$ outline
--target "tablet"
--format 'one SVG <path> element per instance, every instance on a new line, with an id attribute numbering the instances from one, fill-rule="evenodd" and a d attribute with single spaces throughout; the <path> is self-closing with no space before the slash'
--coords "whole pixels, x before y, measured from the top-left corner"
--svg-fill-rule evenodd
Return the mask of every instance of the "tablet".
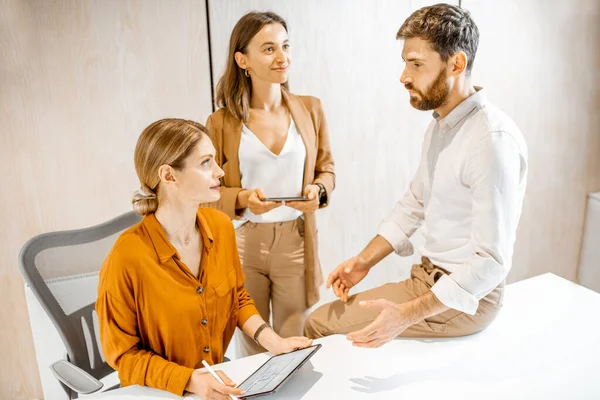
<path id="1" fill-rule="evenodd" d="M 268 360 L 237 387 L 247 392 L 238 398 L 243 399 L 252 398 L 269 394 L 274 392 L 281 387 L 284 382 L 321 348 L 321 343 L 317 345 L 272 357 Z"/>

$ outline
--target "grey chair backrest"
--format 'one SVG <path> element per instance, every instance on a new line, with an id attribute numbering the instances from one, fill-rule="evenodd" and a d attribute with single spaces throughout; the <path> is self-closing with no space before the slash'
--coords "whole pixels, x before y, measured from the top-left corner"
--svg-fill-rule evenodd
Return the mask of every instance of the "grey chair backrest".
<path id="1" fill-rule="evenodd" d="M 118 237 L 122 232 L 141 220 L 141 217 L 133 212 L 128 212 L 105 223 L 85 229 L 46 233 L 32 238 L 23 247 L 19 255 L 19 264 L 23 277 L 57 329 L 66 348 L 68 361 L 100 380 L 114 371 L 105 361 L 99 342 L 98 320 L 95 311 L 99 272 L 104 261 Z"/>

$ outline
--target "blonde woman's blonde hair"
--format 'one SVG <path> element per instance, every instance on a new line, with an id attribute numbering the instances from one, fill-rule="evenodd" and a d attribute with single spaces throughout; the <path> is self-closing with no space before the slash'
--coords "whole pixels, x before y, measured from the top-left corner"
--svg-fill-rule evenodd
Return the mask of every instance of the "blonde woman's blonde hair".
<path id="1" fill-rule="evenodd" d="M 168 165 L 176 169 L 182 169 L 186 159 L 204 135 L 208 137 L 208 131 L 203 125 L 193 121 L 181 119 L 170 118 L 157 121 L 145 128 L 138 139 L 134 154 L 135 167 L 141 187 L 134 194 L 132 199 L 133 211 L 142 216 L 156 211 L 159 204 L 158 194 L 160 179 L 158 169 L 163 165 Z"/>

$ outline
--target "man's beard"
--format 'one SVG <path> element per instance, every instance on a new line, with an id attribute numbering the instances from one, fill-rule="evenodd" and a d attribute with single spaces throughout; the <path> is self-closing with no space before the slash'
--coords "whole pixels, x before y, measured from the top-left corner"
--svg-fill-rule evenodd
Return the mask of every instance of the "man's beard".
<path id="1" fill-rule="evenodd" d="M 444 105 L 447 101 L 449 93 L 449 89 L 447 83 L 447 75 L 446 68 L 443 68 L 433 82 L 426 91 L 426 94 L 413 87 L 412 83 L 406 84 L 405 88 L 419 94 L 420 98 L 410 96 L 410 104 L 416 109 L 424 111 L 436 109 Z"/>

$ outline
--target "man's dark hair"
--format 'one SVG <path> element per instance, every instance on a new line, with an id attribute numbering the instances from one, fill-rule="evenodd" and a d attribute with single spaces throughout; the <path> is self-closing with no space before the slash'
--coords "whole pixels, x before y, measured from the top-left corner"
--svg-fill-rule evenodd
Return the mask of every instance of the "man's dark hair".
<path id="1" fill-rule="evenodd" d="M 445 63 L 451 55 L 462 50 L 467 56 L 467 76 L 471 73 L 479 41 L 479 31 L 469 12 L 457 6 L 446 4 L 439 4 L 419 9 L 406 19 L 396 35 L 397 39 L 419 38 L 429 42 L 435 51 L 439 53 Z"/>

